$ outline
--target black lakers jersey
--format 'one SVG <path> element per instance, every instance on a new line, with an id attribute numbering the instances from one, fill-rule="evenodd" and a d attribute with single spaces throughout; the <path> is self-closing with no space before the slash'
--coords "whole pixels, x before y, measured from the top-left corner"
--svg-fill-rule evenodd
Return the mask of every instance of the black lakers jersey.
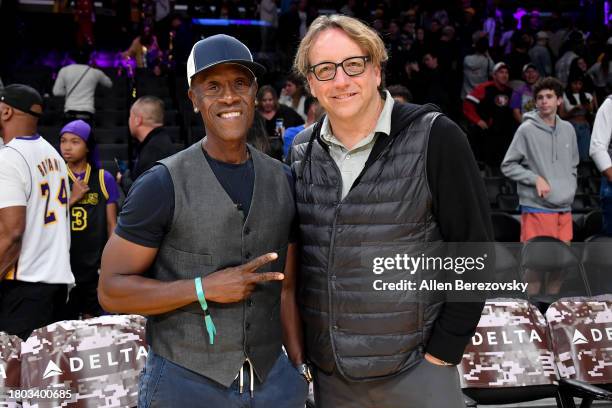
<path id="1" fill-rule="evenodd" d="M 93 170 L 88 163 L 83 181 L 89 186 L 89 190 L 82 199 L 73 205 L 70 209 L 71 243 L 70 256 L 71 266 L 77 282 L 97 280 L 102 252 L 108 238 L 107 229 L 106 207 L 109 196 L 104 181 L 104 169 Z M 70 185 L 71 189 L 76 179 L 75 175 L 69 170 Z"/>

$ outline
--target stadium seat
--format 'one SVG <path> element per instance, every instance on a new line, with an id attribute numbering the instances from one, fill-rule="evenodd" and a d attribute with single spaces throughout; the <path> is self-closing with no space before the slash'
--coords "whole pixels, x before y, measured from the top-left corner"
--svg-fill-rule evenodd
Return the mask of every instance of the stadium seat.
<path id="1" fill-rule="evenodd" d="M 499 211 L 510 213 L 519 213 L 519 199 L 518 195 L 514 194 L 499 194 L 497 198 L 497 207 Z"/>
<path id="2" fill-rule="evenodd" d="M 93 133 L 96 140 L 98 144 L 128 143 L 129 137 L 129 131 L 127 125 L 122 127 L 102 128 L 95 128 Z"/>
<path id="3" fill-rule="evenodd" d="M 21 357 L 20 355 L 22 342 L 20 338 L 0 331 L 0 360 L 3 366 L 3 371 L 1 376 L 0 374 L 0 389 L 6 390 L 10 388 L 13 389 L 21 389 Z M 11 407 L 10 402 L 8 406 Z"/>
<path id="4" fill-rule="evenodd" d="M 585 215 L 583 223 L 583 230 L 585 238 L 586 239 L 592 236 L 597 235 L 601 233 L 603 229 L 603 223 L 602 212 L 600 209 L 596 209 Z"/>
<path id="5" fill-rule="evenodd" d="M 502 190 L 506 183 L 504 177 L 486 177 L 483 179 L 487 193 L 487 197 L 490 205 L 493 207 L 497 207 L 497 199 L 498 195 L 503 193 Z"/>
<path id="6" fill-rule="evenodd" d="M 592 236 L 583 245 L 581 259 L 585 274 L 593 295 L 601 295 L 605 294 L 612 295 L 612 237 L 602 236 Z"/>
<path id="7" fill-rule="evenodd" d="M 95 115 L 95 119 L 96 127 L 101 128 L 111 128 L 115 127 L 126 126 L 128 122 L 129 115 L 127 110 L 110 110 L 106 111 L 97 111 Z"/>
<path id="8" fill-rule="evenodd" d="M 98 146 L 101 160 L 112 160 L 115 158 L 122 160 L 128 160 L 128 148 L 127 144 L 100 144 Z"/>
<path id="9" fill-rule="evenodd" d="M 609 352 L 612 348 L 612 339 L 609 334 L 609 326 L 612 321 L 612 296 L 601 296 L 592 298 L 581 298 L 561 299 L 555 302 L 547 309 L 546 316 L 551 336 L 553 349 L 556 359 L 556 363 L 561 379 L 560 388 L 568 388 L 576 384 L 583 384 L 579 392 L 570 392 L 573 396 L 582 398 L 580 408 L 589 408 L 594 400 L 612 401 L 612 392 L 603 388 L 611 389 L 612 385 L 612 356 Z"/>
<path id="10" fill-rule="evenodd" d="M 523 280 L 529 283 L 528 292 L 530 301 L 538 306 L 542 312 L 553 302 L 563 297 L 576 296 L 591 296 L 591 291 L 585 276 L 581 262 L 572 248 L 560 240 L 550 237 L 535 237 L 525 243 L 521 253 L 521 268 Z"/>
<path id="11" fill-rule="evenodd" d="M 493 212 L 491 215 L 494 232 L 495 241 L 502 242 L 520 242 L 521 222 L 514 217 L 506 213 Z"/>
<path id="12" fill-rule="evenodd" d="M 117 111 L 121 110 L 127 112 L 129 107 L 128 105 L 127 98 L 121 97 L 108 96 L 106 97 L 95 97 L 95 106 L 97 111 Z"/>
<path id="13" fill-rule="evenodd" d="M 60 126 L 62 123 L 63 115 L 63 111 L 45 110 L 38 123 L 42 126 Z"/>
<path id="14" fill-rule="evenodd" d="M 547 398 L 555 398 L 559 406 L 563 406 L 557 385 L 558 375 L 555 368 L 553 354 L 550 349 L 545 319 L 536 308 L 523 299 L 493 299 L 486 302 L 476 332 L 464 351 L 463 358 L 458 367 L 463 392 L 479 404 L 510 404 Z"/>
<path id="15" fill-rule="evenodd" d="M 139 375 L 146 362 L 147 350 L 145 339 L 145 318 L 137 315 L 109 315 L 83 320 L 60 321 L 36 330 L 32 334 L 21 346 L 21 384 L 19 388 L 34 389 L 72 390 L 70 399 L 62 398 L 59 393 L 50 394 L 45 400 L 45 406 L 62 406 L 68 401 L 78 401 L 78 406 L 97 407 L 107 406 L 132 407 L 137 405 Z"/>

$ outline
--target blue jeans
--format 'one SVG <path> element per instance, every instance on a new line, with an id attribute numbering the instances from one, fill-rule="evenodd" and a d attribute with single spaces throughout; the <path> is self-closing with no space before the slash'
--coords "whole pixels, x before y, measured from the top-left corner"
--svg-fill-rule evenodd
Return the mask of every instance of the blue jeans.
<path id="1" fill-rule="evenodd" d="M 580 161 L 582 162 L 590 160 L 589 151 L 591 136 L 591 131 L 589 123 L 572 123 L 576 133 L 577 141 L 577 145 L 579 153 Z"/>
<path id="2" fill-rule="evenodd" d="M 601 181 L 600 198 L 602 211 L 603 221 L 603 231 L 602 231 L 605 235 L 612 236 L 612 182 L 609 182 L 605 176 L 603 176 Z"/>
<path id="3" fill-rule="evenodd" d="M 176 364 L 156 354 L 150 349 L 145 367 L 141 374 L 139 384 L 139 408 L 152 408 L 156 407 L 169 408 L 183 408 L 199 406 L 211 408 L 304 408 L 308 390 L 308 384 L 292 365 L 285 354 L 282 351 L 263 384 L 256 379 L 252 398 L 249 389 L 250 379 L 248 370 L 244 370 L 244 390 L 240 394 L 239 377 L 227 388 L 216 382 Z"/>

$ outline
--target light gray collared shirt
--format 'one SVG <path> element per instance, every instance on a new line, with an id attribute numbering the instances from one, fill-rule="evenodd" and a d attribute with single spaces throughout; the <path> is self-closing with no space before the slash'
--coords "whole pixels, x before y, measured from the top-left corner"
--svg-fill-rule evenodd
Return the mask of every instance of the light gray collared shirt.
<path id="1" fill-rule="evenodd" d="M 368 135 L 357 143 L 351 150 L 347 149 L 344 144 L 333 135 L 328 116 L 325 117 L 322 125 L 320 134 L 321 138 L 329 147 L 329 153 L 341 172 L 342 182 L 342 199 L 346 196 L 355 181 L 362 171 L 376 141 L 378 131 L 390 136 L 391 124 L 391 116 L 394 103 L 394 100 L 388 91 L 385 91 L 385 103 L 373 132 Z"/>

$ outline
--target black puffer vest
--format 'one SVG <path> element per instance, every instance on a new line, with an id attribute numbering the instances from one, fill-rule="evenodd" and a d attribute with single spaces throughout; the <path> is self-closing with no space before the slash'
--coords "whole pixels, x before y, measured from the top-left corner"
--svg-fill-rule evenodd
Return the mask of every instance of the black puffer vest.
<path id="1" fill-rule="evenodd" d="M 406 370 L 421 360 L 433 325 L 443 305 L 439 299 L 431 299 L 425 291 L 375 291 L 372 283 L 378 279 L 388 282 L 398 282 L 404 279 L 419 279 L 421 271 L 413 275 L 404 270 L 387 271 L 380 275 L 373 274 L 373 258 L 399 253 L 417 257 L 441 240 L 441 234 L 432 213 L 432 199 L 426 176 L 426 157 L 430 129 L 438 114 L 430 105 L 422 106 L 394 104 L 390 136 L 380 134 L 363 171 L 345 198 L 341 199 L 342 185 L 340 171 L 319 138 L 320 123 L 303 131 L 295 140 L 291 156 L 293 170 L 296 176 L 296 195 L 302 244 L 299 301 L 305 328 L 305 341 L 308 358 L 321 370 L 330 372 L 336 369 L 348 380 L 367 380 L 393 375 Z"/>

